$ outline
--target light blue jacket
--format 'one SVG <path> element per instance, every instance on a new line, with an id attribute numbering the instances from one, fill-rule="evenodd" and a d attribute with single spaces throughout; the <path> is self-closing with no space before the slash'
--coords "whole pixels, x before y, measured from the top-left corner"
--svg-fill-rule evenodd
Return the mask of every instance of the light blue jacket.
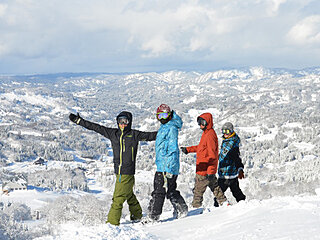
<path id="1" fill-rule="evenodd" d="M 170 173 L 174 175 L 178 175 L 180 166 L 179 159 L 178 135 L 178 131 L 182 128 L 183 122 L 179 116 L 173 111 L 173 117 L 169 122 L 165 124 L 161 124 L 160 128 L 158 131 L 156 139 L 156 164 L 158 172 L 165 172 Z"/>

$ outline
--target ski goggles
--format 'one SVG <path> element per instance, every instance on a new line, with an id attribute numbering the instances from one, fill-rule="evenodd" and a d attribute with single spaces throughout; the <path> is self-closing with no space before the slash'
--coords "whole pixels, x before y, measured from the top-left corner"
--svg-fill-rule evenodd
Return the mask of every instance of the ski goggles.
<path id="1" fill-rule="evenodd" d="M 157 119 L 159 120 L 163 119 L 167 119 L 170 115 L 170 113 L 168 112 L 159 112 L 161 113 L 157 113 Z"/>
<path id="2" fill-rule="evenodd" d="M 225 134 L 230 134 L 232 132 L 228 129 L 222 129 L 222 133 Z"/>
<path id="3" fill-rule="evenodd" d="M 119 117 L 118 120 L 118 124 L 123 124 L 128 125 L 129 123 L 129 119 L 125 117 Z"/>
<path id="4" fill-rule="evenodd" d="M 206 126 L 207 126 L 207 121 L 204 119 L 199 117 L 197 120 L 198 125 L 201 126 L 199 125 Z"/>

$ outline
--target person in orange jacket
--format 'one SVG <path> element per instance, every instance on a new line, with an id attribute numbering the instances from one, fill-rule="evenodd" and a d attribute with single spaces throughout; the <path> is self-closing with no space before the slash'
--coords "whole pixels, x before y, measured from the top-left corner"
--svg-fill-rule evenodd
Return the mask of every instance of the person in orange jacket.
<path id="1" fill-rule="evenodd" d="M 203 131 L 201 139 L 198 145 L 194 146 L 186 147 L 181 147 L 181 151 L 186 154 L 194 152 L 197 154 L 196 161 L 196 170 L 195 185 L 193 191 L 194 195 L 192 205 L 194 208 L 198 208 L 202 206 L 203 199 L 203 195 L 208 186 L 220 205 L 227 201 L 227 200 L 223 192 L 219 186 L 216 176 L 218 164 L 218 141 L 216 133 L 213 128 L 213 119 L 211 113 L 202 113 L 197 119 L 198 124 Z"/>

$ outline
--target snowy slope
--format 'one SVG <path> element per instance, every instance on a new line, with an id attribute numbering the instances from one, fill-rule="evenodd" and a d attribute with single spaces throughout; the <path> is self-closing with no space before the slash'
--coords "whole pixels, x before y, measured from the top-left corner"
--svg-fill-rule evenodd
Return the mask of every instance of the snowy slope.
<path id="1" fill-rule="evenodd" d="M 54 240 L 81 239 L 85 240 L 94 239 L 99 240 L 106 239 L 133 239 L 137 240 L 152 239 L 168 239 L 172 240 L 179 239 L 184 240 L 209 239 L 224 240 L 228 239 L 255 240 L 264 240 L 287 239 L 293 240 L 304 239 L 320 239 L 319 230 L 320 232 L 320 196 L 308 196 L 287 197 L 279 197 L 267 200 L 253 200 L 246 202 L 242 202 L 236 205 L 218 208 L 214 208 L 206 209 L 204 213 L 200 215 L 193 215 L 179 220 L 165 219 L 160 223 L 146 225 L 136 224 L 123 224 L 117 227 L 107 224 L 91 227 L 86 227 L 75 224 L 65 224 L 56 229 L 54 236 L 50 236 L 38 238 L 36 240 Z M 167 212 L 162 215 L 168 215 Z"/>
<path id="2" fill-rule="evenodd" d="M 255 200 L 247 202 L 242 202 L 236 205 L 212 210 L 212 212 L 203 214 L 203 216 L 197 216 L 189 217 L 174 222 L 148 228 L 147 231 L 158 236 L 162 239 L 217 239 L 217 240 L 230 239 L 320 239 L 319 233 L 320 208 L 320 200 L 319 196 L 313 197 L 302 196 L 304 197 L 285 197 L 259 201 Z"/>
<path id="3" fill-rule="evenodd" d="M 164 73 L 114 74 L 67 74 L 23 76 L 0 76 L 0 184 L 20 175 L 28 176 L 32 181 L 27 192 L 15 191 L 7 195 L 0 195 L 0 237 L 4 233 L 20 240 L 37 238 L 42 239 L 225 239 L 317 239 L 319 216 L 319 196 L 314 193 L 320 186 L 320 130 L 319 126 L 320 112 L 320 68 L 298 70 L 253 68 L 225 70 L 205 73 L 172 71 Z M 196 145 L 202 135 L 196 123 L 197 116 L 204 112 L 212 112 L 214 119 L 214 127 L 221 142 L 220 128 L 225 121 L 232 121 L 242 141 L 240 150 L 245 169 L 246 178 L 240 181 L 240 185 L 247 197 L 247 201 L 237 204 L 228 190 L 227 197 L 233 205 L 227 208 L 214 209 L 212 194 L 209 190 L 205 193 L 203 206 L 207 209 L 204 214 L 172 221 L 171 205 L 166 200 L 162 224 L 147 226 L 124 224 L 117 228 L 103 223 L 111 203 L 114 181 L 111 146 L 108 140 L 71 123 L 68 118 L 69 112 L 79 112 L 84 118 L 111 127 L 115 127 L 115 116 L 124 109 L 134 113 L 133 128 L 151 132 L 160 126 L 154 116 L 156 107 L 165 101 L 182 117 L 184 124 L 179 136 L 179 146 Z M 135 191 L 145 214 L 150 197 L 154 171 L 154 142 L 143 143 L 139 146 Z M 181 154 L 181 166 L 177 187 L 189 206 L 191 202 L 195 168 L 195 154 Z M 41 212 L 41 220 L 30 219 L 30 214 L 24 212 L 25 220 L 19 215 L 22 208 L 5 209 L 10 203 L 25 204 L 33 215 L 36 210 Z M 32 163 L 39 157 L 45 159 L 45 165 L 39 166 Z M 122 221 L 129 217 L 128 207 L 124 206 Z"/>

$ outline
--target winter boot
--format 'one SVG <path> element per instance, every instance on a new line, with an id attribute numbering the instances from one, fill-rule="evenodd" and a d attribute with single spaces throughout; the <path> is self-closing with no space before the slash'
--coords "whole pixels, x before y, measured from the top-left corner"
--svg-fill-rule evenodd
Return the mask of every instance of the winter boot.
<path id="1" fill-rule="evenodd" d="M 142 218 L 141 221 L 142 224 L 156 223 L 159 222 L 160 216 L 161 215 L 149 215 L 147 216 Z"/>
<path id="2" fill-rule="evenodd" d="M 188 214 L 188 207 L 184 202 L 181 204 L 177 204 L 173 205 L 174 209 L 173 216 L 173 218 L 182 218 L 187 216 Z"/>
<path id="3" fill-rule="evenodd" d="M 137 217 L 133 215 L 130 215 L 130 219 L 133 223 L 137 223 L 141 221 L 142 219 L 142 217 Z"/>

